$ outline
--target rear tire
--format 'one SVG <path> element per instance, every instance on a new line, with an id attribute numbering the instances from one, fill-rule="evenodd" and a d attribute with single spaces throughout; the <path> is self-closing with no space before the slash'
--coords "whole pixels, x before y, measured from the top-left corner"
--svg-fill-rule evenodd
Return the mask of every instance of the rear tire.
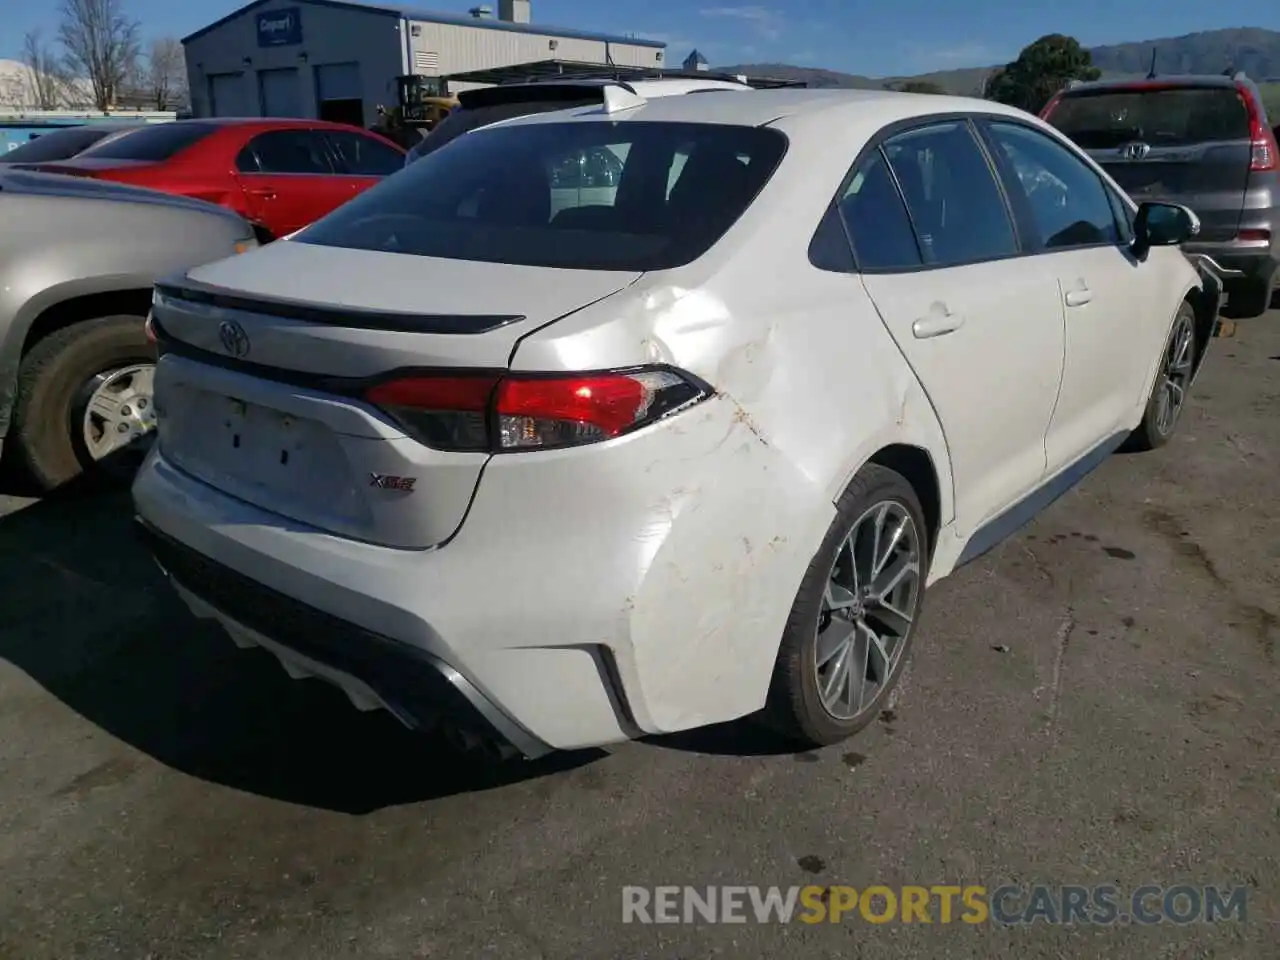
<path id="1" fill-rule="evenodd" d="M 895 472 L 872 463 L 861 470 L 837 504 L 837 515 L 803 579 L 782 638 L 764 718 L 783 735 L 805 745 L 822 746 L 840 742 L 862 730 L 883 709 L 906 665 L 922 603 L 929 558 L 929 534 L 918 497 L 909 482 Z M 897 578 L 897 585 L 884 596 L 876 597 Z"/>
<path id="2" fill-rule="evenodd" d="M 155 353 L 146 336 L 143 317 L 122 315 L 89 320 L 58 330 L 37 342 L 24 357 L 19 370 L 12 439 L 16 444 L 19 462 L 42 492 L 50 492 L 84 475 L 85 480 L 127 482 L 130 470 L 112 471 L 112 464 L 96 461 L 88 449 L 83 427 L 85 390 L 101 375 L 133 366 L 155 365 Z"/>
<path id="3" fill-rule="evenodd" d="M 1162 352 L 1160 365 L 1139 426 L 1131 435 L 1126 445 L 1130 450 L 1147 451 L 1164 446 L 1172 437 L 1185 406 L 1195 368 L 1197 351 L 1194 308 L 1185 302 L 1180 305 Z"/>

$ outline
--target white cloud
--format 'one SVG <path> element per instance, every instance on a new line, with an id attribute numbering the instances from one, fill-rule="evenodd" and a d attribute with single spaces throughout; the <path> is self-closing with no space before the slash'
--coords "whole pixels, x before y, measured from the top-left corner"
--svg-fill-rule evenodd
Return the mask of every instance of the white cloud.
<path id="1" fill-rule="evenodd" d="M 763 39 L 772 41 L 778 39 L 782 32 L 783 16 L 779 11 L 759 5 L 725 6 L 706 8 L 699 11 L 704 17 L 736 20 L 744 24 Z"/>

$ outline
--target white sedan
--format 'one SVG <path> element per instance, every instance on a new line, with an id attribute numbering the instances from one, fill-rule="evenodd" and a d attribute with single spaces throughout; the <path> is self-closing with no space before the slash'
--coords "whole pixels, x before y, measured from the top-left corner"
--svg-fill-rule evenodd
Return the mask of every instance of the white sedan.
<path id="1" fill-rule="evenodd" d="M 195 613 L 220 621 L 239 644 L 270 649 L 291 673 L 337 683 L 361 709 L 387 708 L 413 728 L 444 724 L 467 740 L 533 756 L 731 720 L 761 712 L 800 743 L 832 744 L 862 728 L 882 706 L 906 662 L 927 586 L 1007 537 L 1124 443 L 1151 449 L 1170 439 L 1214 327 L 1220 287 L 1177 249 L 1199 226 L 1185 207 L 1134 203 L 1083 153 L 1035 117 L 988 102 L 885 92 L 793 90 L 645 98 L 620 85 L 597 106 L 522 117 L 463 135 L 293 237 L 159 285 L 153 305 L 159 438 L 133 488 L 138 515 L 159 562 Z M 610 182 L 568 197 L 551 174 L 607 150 L 620 164 Z"/>

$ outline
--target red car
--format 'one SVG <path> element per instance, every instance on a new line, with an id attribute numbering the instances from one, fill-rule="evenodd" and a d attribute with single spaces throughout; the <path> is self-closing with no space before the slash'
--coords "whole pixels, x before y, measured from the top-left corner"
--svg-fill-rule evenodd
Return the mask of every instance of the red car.
<path id="1" fill-rule="evenodd" d="M 319 120 L 264 119 L 196 119 L 152 124 L 90 148 L 69 160 L 13 166 L 109 180 L 205 200 L 231 208 L 256 225 L 262 241 L 284 236 L 313 222 L 404 165 L 404 149 L 378 135 L 355 127 Z"/>

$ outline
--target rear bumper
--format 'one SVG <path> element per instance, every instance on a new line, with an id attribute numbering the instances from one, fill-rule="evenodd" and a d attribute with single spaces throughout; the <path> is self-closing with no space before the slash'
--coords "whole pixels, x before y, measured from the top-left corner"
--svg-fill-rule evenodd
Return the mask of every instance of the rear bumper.
<path id="1" fill-rule="evenodd" d="M 133 487 L 137 514 L 165 539 L 154 549 L 178 586 L 205 603 L 234 636 L 245 629 L 307 659 L 302 670 L 339 684 L 357 701 L 365 689 L 410 726 L 421 725 L 436 691 L 440 672 L 486 722 L 528 756 L 544 748 L 576 749 L 735 719 L 763 707 L 782 632 L 801 578 L 834 513 L 829 498 L 775 449 L 761 442 L 728 399 L 718 397 L 639 433 L 590 448 L 494 458 L 485 469 L 467 518 L 447 546 L 427 551 L 381 547 L 328 534 L 246 504 L 191 477 L 166 460 L 162 443 L 152 450 Z"/>
<path id="2" fill-rule="evenodd" d="M 533 760 L 553 749 L 512 719 L 455 669 L 421 649 L 383 637 L 290 598 L 196 552 L 140 519 L 138 525 L 140 536 L 180 595 L 197 615 L 217 619 L 239 644 L 262 646 L 275 653 L 293 676 L 316 676 L 342 688 L 359 709 L 385 708 L 413 730 L 445 730 L 457 733 L 466 746 L 508 747 Z"/>
<path id="3" fill-rule="evenodd" d="M 1229 286 L 1244 282 L 1269 282 L 1276 272 L 1280 256 L 1270 243 L 1253 241 L 1245 242 L 1226 241 L 1222 242 L 1195 242 L 1184 244 L 1182 248 L 1188 255 L 1201 255 L 1211 259 L 1223 281 Z"/>

